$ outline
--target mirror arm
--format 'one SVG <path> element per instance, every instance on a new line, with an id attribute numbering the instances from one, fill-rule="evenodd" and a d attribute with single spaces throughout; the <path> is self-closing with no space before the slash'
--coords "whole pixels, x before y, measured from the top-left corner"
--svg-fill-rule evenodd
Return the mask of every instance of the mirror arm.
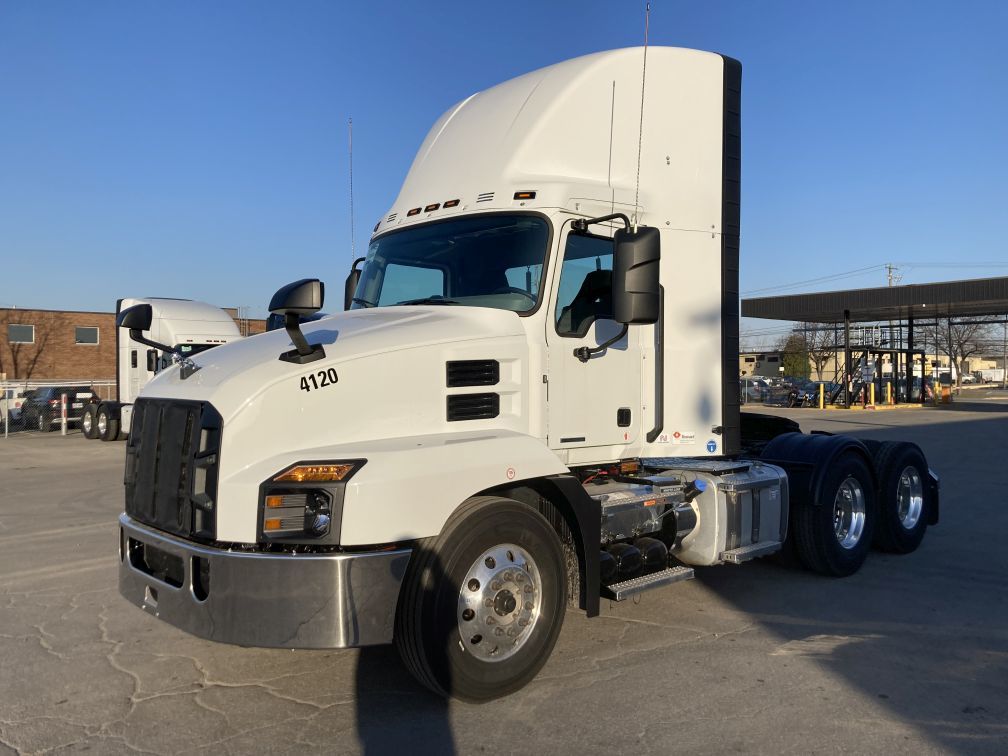
<path id="1" fill-rule="evenodd" d="M 153 341 L 144 337 L 141 330 L 137 329 L 130 329 L 129 332 L 131 339 L 145 345 L 170 353 L 182 354 L 180 351 L 170 346 Z"/>
<path id="2" fill-rule="evenodd" d="M 325 352 L 322 344 L 309 345 L 300 327 L 300 316 L 291 312 L 284 312 L 284 323 L 285 329 L 295 348 L 280 355 L 281 361 L 303 364 L 315 361 L 325 357 Z"/>
<path id="3" fill-rule="evenodd" d="M 592 355 L 603 351 L 613 344 L 622 339 L 628 332 L 629 328 L 629 324 L 623 324 L 621 331 L 614 336 L 603 343 L 594 347 L 581 347 L 573 350 L 573 354 L 583 363 L 587 363 L 590 359 Z"/>
<path id="4" fill-rule="evenodd" d="M 631 227 L 630 220 L 624 213 L 615 213 L 609 215 L 587 219 L 575 219 L 572 223 L 572 228 L 576 231 L 582 233 L 587 233 L 589 226 L 613 220 L 621 220 L 628 231 Z"/>

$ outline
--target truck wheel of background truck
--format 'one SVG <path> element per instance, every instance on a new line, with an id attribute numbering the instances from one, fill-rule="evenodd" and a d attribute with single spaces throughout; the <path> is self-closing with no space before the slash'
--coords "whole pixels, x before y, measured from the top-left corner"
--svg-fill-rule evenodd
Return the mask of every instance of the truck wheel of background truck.
<path id="1" fill-rule="evenodd" d="M 547 661 L 561 629 L 566 604 L 567 576 L 561 545 L 554 530 L 538 512 L 513 500 L 496 497 L 473 497 L 458 509 L 438 536 L 417 543 L 401 589 L 395 625 L 395 644 L 405 664 L 419 681 L 434 692 L 472 702 L 488 701 L 514 692 L 530 681 Z"/>
<path id="2" fill-rule="evenodd" d="M 117 439 L 119 435 L 119 423 L 118 418 L 113 416 L 105 407 L 99 407 L 97 411 L 97 435 L 103 441 L 113 441 Z"/>
<path id="3" fill-rule="evenodd" d="M 95 404 L 86 404 L 83 410 L 80 423 L 83 436 L 87 439 L 94 439 L 96 436 L 95 413 Z"/>
<path id="4" fill-rule="evenodd" d="M 801 502 L 796 511 L 794 539 L 799 559 L 807 569 L 821 574 L 833 576 L 847 576 L 857 571 L 863 563 L 871 546 L 877 513 L 876 492 L 871 472 L 863 459 L 856 453 L 849 451 L 841 454 L 831 463 L 822 480 L 818 502 Z"/>
<path id="5" fill-rule="evenodd" d="M 883 442 L 875 455 L 878 478 L 879 516 L 875 534 L 875 545 L 885 551 L 903 554 L 913 552 L 920 544 L 927 528 L 926 493 L 927 467 L 923 454 L 915 444 L 904 442 Z"/>

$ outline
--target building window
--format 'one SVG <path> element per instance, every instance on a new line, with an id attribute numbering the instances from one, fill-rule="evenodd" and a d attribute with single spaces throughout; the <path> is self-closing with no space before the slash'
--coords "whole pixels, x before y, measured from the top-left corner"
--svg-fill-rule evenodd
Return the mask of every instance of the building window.
<path id="1" fill-rule="evenodd" d="M 97 345 L 99 342 L 99 327 L 75 327 L 75 343 L 79 345 Z"/>
<path id="2" fill-rule="evenodd" d="M 767 359 L 767 362 L 771 363 L 775 363 L 779 361 L 779 360 L 778 356 L 772 356 Z"/>
<path id="3" fill-rule="evenodd" d="M 34 325 L 12 324 L 8 324 L 8 339 L 9 343 L 23 343 L 30 344 L 34 343 Z"/>
<path id="4" fill-rule="evenodd" d="M 747 364 L 755 362 L 755 358 L 751 357 L 745 357 L 744 360 Z"/>

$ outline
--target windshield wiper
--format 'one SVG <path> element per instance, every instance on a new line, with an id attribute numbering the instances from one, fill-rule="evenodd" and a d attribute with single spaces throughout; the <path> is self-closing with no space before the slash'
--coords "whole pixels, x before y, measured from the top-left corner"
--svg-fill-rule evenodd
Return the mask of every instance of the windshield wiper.
<path id="1" fill-rule="evenodd" d="M 450 299 L 439 296 L 428 297 L 402 301 L 395 303 L 398 305 L 417 305 L 424 304 L 447 305 L 456 305 L 460 303 L 455 300 Z"/>
<path id="2" fill-rule="evenodd" d="M 357 297 L 352 297 L 351 301 L 354 303 L 360 304 L 365 307 L 375 307 L 376 303 Z"/>

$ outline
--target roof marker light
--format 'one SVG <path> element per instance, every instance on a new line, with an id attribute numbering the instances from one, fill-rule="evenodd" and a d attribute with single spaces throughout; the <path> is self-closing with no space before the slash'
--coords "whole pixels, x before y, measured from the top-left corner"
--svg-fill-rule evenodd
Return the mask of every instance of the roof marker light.
<path id="1" fill-rule="evenodd" d="M 443 208 L 446 209 L 455 207 L 460 204 L 460 199 L 453 199 L 443 202 Z"/>
<path id="2" fill-rule="evenodd" d="M 422 211 L 422 207 L 418 207 L 416 208 L 411 209 L 407 212 L 407 216 L 410 217 L 414 216 L 418 214 Z"/>
<path id="3" fill-rule="evenodd" d="M 516 200 L 530 200 L 535 199 L 536 195 L 536 191 L 519 191 L 515 193 L 513 199 Z"/>
<path id="4" fill-rule="evenodd" d="M 424 207 L 424 212 L 432 212 L 436 210 L 440 207 L 440 203 L 433 203 Z"/>

